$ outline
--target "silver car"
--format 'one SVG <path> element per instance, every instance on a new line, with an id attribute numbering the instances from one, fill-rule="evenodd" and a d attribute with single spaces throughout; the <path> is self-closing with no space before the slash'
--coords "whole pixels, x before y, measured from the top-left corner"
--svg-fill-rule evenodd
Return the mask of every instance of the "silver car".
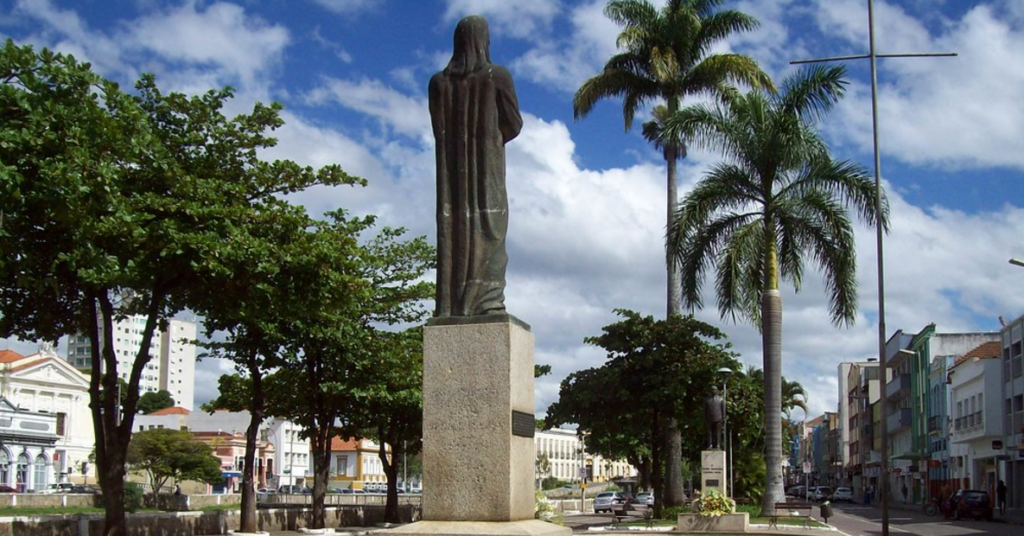
<path id="1" fill-rule="evenodd" d="M 601 492 L 594 498 L 594 509 L 595 513 L 607 512 L 611 512 L 614 510 L 621 510 L 625 509 L 626 500 L 625 496 L 618 492 L 610 491 L 612 492 Z"/>

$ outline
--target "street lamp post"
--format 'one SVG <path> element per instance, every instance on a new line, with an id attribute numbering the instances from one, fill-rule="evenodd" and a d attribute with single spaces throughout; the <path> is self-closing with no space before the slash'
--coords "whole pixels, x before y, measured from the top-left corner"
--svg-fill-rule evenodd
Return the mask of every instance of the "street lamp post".
<path id="1" fill-rule="evenodd" d="M 725 366 L 716 371 L 724 375 L 723 398 L 725 402 L 725 413 L 723 421 L 725 438 L 727 445 L 727 460 L 726 469 L 728 474 L 729 486 L 729 497 L 734 493 L 734 469 L 732 466 L 733 461 L 731 433 L 729 426 L 728 411 L 728 391 L 727 391 L 729 375 L 734 372 Z"/>

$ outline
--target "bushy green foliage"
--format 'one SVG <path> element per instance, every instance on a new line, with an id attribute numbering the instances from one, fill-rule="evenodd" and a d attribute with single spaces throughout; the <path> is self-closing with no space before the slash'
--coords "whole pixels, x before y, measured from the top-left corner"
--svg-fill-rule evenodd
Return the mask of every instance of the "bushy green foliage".
<path id="1" fill-rule="evenodd" d="M 701 495 L 693 504 L 694 510 L 703 516 L 718 516 L 734 512 L 736 508 L 735 502 L 730 498 L 722 494 L 715 489 L 711 489 Z"/>
<path id="2" fill-rule="evenodd" d="M 143 489 L 141 485 L 135 482 L 129 482 L 125 484 L 124 495 L 124 500 L 125 510 L 130 513 L 134 513 L 143 506 Z"/>
<path id="3" fill-rule="evenodd" d="M 542 491 L 538 490 L 535 493 L 535 519 L 546 521 L 560 525 L 563 525 L 563 518 L 561 513 L 556 510 L 554 506 L 547 498 Z"/>
<path id="4" fill-rule="evenodd" d="M 691 513 L 691 508 L 688 506 L 672 506 L 670 507 L 666 507 L 662 509 L 660 519 L 671 520 L 676 520 L 679 514 Z"/>
<path id="5" fill-rule="evenodd" d="M 559 488 L 569 483 L 556 477 L 550 476 L 543 479 L 541 483 L 542 490 L 550 490 Z"/>

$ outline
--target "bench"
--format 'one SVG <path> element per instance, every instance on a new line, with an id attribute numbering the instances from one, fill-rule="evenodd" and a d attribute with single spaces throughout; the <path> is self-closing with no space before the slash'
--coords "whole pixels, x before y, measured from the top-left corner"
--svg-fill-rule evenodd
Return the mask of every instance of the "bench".
<path id="1" fill-rule="evenodd" d="M 800 517 L 804 518 L 804 526 L 808 528 L 812 517 L 812 511 L 815 505 L 808 503 L 786 502 L 779 502 L 774 505 L 775 511 L 773 515 L 769 516 L 769 528 L 773 527 L 777 528 L 778 517 Z"/>

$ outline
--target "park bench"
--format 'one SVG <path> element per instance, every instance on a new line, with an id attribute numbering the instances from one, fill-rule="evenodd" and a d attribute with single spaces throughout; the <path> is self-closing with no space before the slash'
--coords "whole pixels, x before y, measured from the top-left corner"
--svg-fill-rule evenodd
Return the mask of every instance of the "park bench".
<path id="1" fill-rule="evenodd" d="M 769 528 L 773 527 L 777 528 L 778 519 L 781 517 L 800 517 L 804 518 L 804 526 L 808 528 L 812 517 L 812 512 L 814 505 L 809 503 L 785 502 L 779 502 L 774 505 L 775 510 L 773 515 L 769 516 Z"/>

